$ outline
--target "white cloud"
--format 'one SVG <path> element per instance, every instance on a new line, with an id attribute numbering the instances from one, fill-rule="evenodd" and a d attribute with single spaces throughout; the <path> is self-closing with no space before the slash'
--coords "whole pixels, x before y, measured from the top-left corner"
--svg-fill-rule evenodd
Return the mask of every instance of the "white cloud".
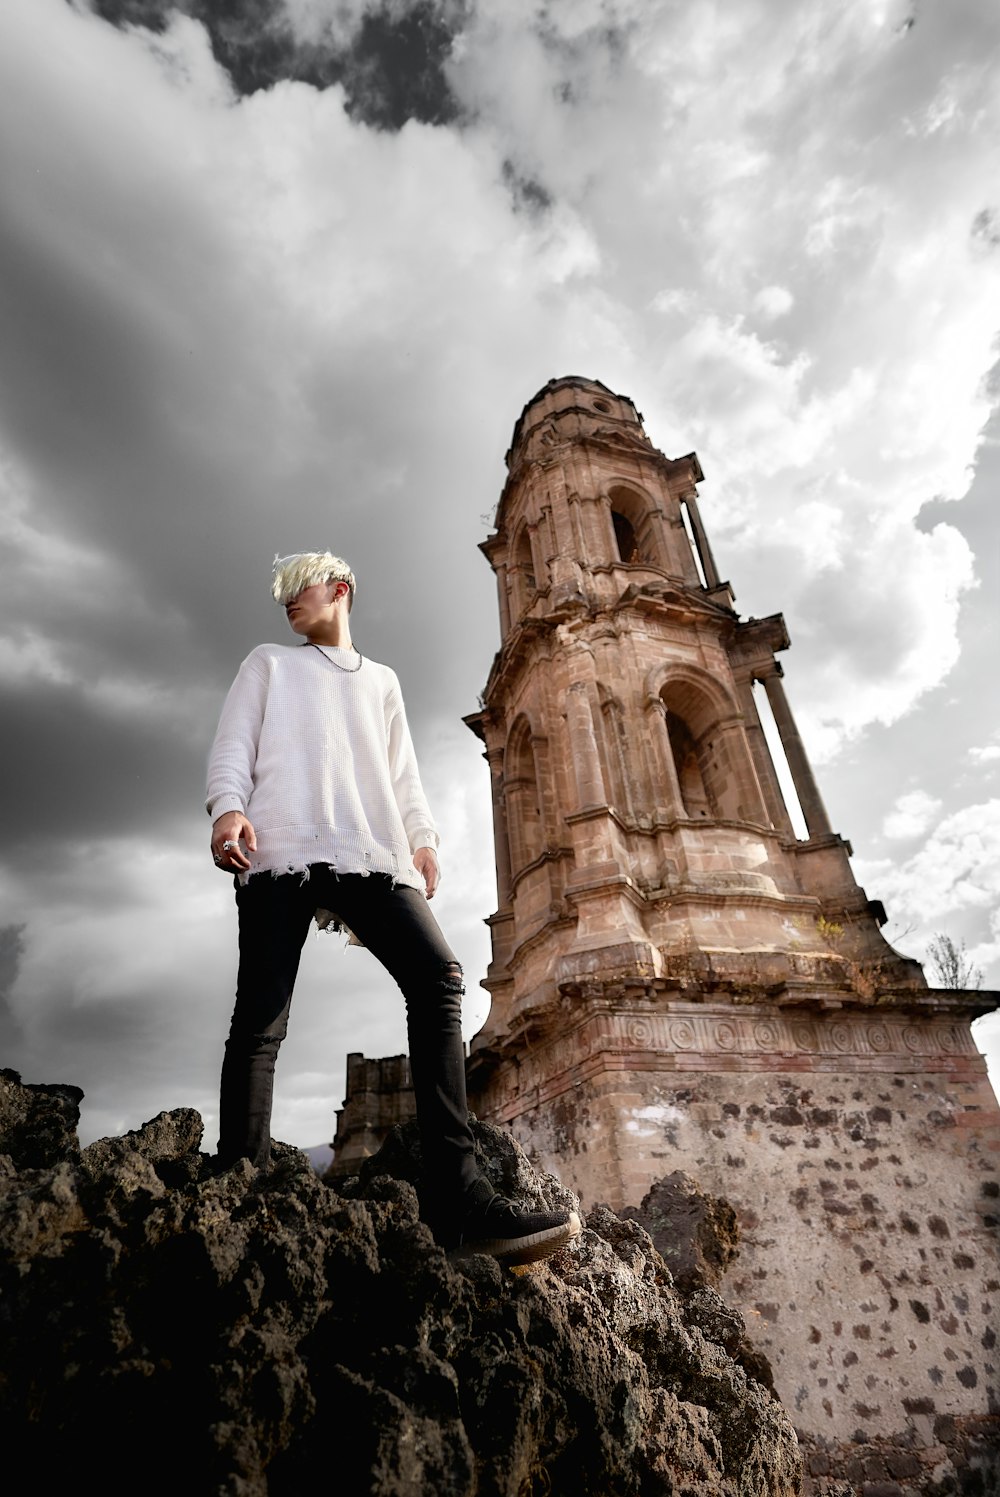
<path id="1" fill-rule="evenodd" d="M 25 629 L 15 637 L 0 638 L 0 682 L 7 684 L 40 681 L 66 685 L 71 681 L 70 673 L 59 658 L 54 641 L 40 637 Z"/>
<path id="2" fill-rule="evenodd" d="M 994 1089 L 1000 1099 L 1000 1010 L 986 1015 L 973 1022 L 972 1031 L 975 1043 L 986 1059 L 988 1072 Z"/>
<path id="3" fill-rule="evenodd" d="M 999 112 L 984 83 L 982 22 L 967 4 L 953 27 L 927 15 L 907 31 L 905 7 L 846 6 L 831 23 L 828 8 L 809 4 L 779 18 L 762 3 L 726 14 L 698 5 L 675 11 L 621 4 L 601 11 L 601 23 L 620 23 L 616 50 L 608 49 L 595 12 L 549 15 L 544 37 L 526 3 L 509 15 L 477 13 L 451 75 L 489 139 L 503 138 L 521 168 L 574 209 L 590 231 L 604 283 L 616 289 L 635 366 L 656 365 L 652 392 L 640 390 L 650 429 L 698 449 L 709 477 L 703 508 L 717 538 L 721 520 L 737 588 L 752 612 L 771 611 L 776 597 L 790 618 L 808 688 L 796 688 L 814 745 L 827 756 L 874 722 L 893 722 L 947 676 L 957 657 L 959 599 L 975 580 L 970 548 L 954 527 L 923 535 L 913 524 L 921 505 L 934 496 L 960 497 L 968 487 L 978 436 L 990 409 L 982 378 L 992 363 L 1000 303 L 998 259 L 976 255 L 970 230 L 982 206 L 982 172 Z M 966 103 L 934 132 L 934 148 L 917 148 L 906 121 L 927 112 L 941 123 L 941 57 L 948 56 L 947 93 Z M 637 323 L 627 287 L 658 316 Z M 782 338 L 765 338 L 747 318 L 780 323 Z M 929 184 L 935 192 L 935 214 L 925 210 Z"/>
<path id="4" fill-rule="evenodd" d="M 1000 958 L 1000 798 L 967 806 L 944 817 L 923 844 L 905 861 L 855 859 L 855 873 L 861 883 L 878 891 L 892 917 L 894 927 L 906 930 L 905 947 L 922 958 L 928 943 L 939 931 L 958 941 L 966 938 L 966 929 L 990 932 L 968 940 L 968 956 L 974 965 L 987 969 Z"/>
<path id="5" fill-rule="evenodd" d="M 143 32 L 143 42 L 164 76 L 180 93 L 194 96 L 223 105 L 232 103 L 234 95 L 228 78 L 215 61 L 207 34 L 203 26 L 179 11 L 174 11 L 164 32 Z"/>
<path id="6" fill-rule="evenodd" d="M 770 285 L 762 288 L 756 295 L 753 302 L 754 308 L 760 315 L 769 320 L 773 320 L 783 316 L 789 312 L 794 304 L 794 298 L 787 288 L 777 285 Z"/>
<path id="7" fill-rule="evenodd" d="M 762 535 L 753 549 L 771 566 L 783 552 L 787 559 L 782 595 L 789 600 L 795 656 L 788 660 L 789 686 L 810 750 L 818 764 L 828 760 L 873 723 L 890 724 L 902 718 L 922 696 L 944 681 L 959 655 L 958 622 L 962 594 L 974 584 L 973 555 L 965 538 L 953 527 L 940 524 L 926 534 L 899 517 L 885 515 L 866 522 L 846 496 L 837 523 L 813 525 L 814 509 L 806 506 L 800 531 L 791 515 L 777 524 L 772 541 Z M 806 660 L 797 651 L 805 643 Z"/>
<path id="8" fill-rule="evenodd" d="M 884 835 L 893 839 L 908 839 L 921 835 L 929 826 L 941 807 L 941 801 L 919 789 L 901 795 L 897 799 L 893 808 L 885 818 L 883 824 Z"/>

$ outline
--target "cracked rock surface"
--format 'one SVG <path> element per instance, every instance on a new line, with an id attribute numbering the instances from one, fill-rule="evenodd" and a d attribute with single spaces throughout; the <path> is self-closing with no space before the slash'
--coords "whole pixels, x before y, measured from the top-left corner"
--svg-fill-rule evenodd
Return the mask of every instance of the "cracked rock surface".
<path id="1" fill-rule="evenodd" d="M 13 1072 L 0 1072 L 0 1398 L 8 1466 L 27 1465 L 36 1491 L 92 1479 L 104 1493 L 133 1492 L 428 1497 L 653 1497 L 792 1497 L 799 1489 L 801 1462 L 786 1411 L 739 1363 L 740 1317 L 705 1283 L 681 1294 L 644 1228 L 599 1206 L 589 1214 L 580 1243 L 530 1271 L 509 1272 L 482 1255 L 454 1262 L 436 1245 L 418 1213 L 419 1146 L 413 1124 L 397 1130 L 358 1178 L 326 1185 L 299 1152 L 279 1144 L 269 1173 L 243 1164 L 218 1176 L 201 1148 L 201 1117 L 186 1108 L 162 1114 L 135 1132 L 79 1149 L 75 1130 L 80 1092 L 70 1086 L 24 1087 Z M 538 1175 L 509 1136 L 478 1122 L 474 1128 L 483 1167 L 497 1187 L 529 1204 L 561 1205 L 572 1199 L 551 1177 Z"/>

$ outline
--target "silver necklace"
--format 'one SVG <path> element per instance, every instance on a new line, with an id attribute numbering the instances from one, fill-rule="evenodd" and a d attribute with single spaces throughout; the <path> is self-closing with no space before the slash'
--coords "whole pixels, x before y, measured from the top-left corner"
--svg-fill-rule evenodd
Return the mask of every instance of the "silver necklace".
<path id="1" fill-rule="evenodd" d="M 342 665 L 337 661 L 331 657 L 317 644 L 310 641 L 305 642 L 311 647 L 316 648 L 323 657 L 331 664 L 345 673 L 353 674 L 359 671 L 363 663 L 363 657 L 360 651 L 353 647 L 358 657 L 358 664 L 353 667 L 347 667 Z"/>

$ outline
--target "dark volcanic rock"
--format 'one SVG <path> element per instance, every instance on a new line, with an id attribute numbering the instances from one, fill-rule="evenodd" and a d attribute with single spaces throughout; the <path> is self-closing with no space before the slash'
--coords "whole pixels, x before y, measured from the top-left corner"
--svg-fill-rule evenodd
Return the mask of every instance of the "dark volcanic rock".
<path id="1" fill-rule="evenodd" d="M 728 1266 L 738 1254 L 739 1229 L 735 1211 L 727 1200 L 708 1195 L 687 1173 L 677 1171 L 655 1182 L 638 1207 L 626 1207 L 621 1216 L 644 1226 L 672 1272 L 675 1286 L 683 1295 L 688 1322 L 719 1343 L 750 1377 L 768 1389 L 773 1390 L 773 1373 L 767 1357 L 747 1338 L 742 1315 L 722 1300 L 716 1291 Z"/>
<path id="2" fill-rule="evenodd" d="M 21 1168 L 43 1168 L 57 1163 L 69 1154 L 80 1151 L 76 1129 L 83 1092 L 77 1087 L 66 1085 L 22 1085 L 19 1073 L 0 1068 L 0 1156 L 9 1155 L 16 1159 Z"/>
<path id="3" fill-rule="evenodd" d="M 644 1228 L 598 1207 L 591 1215 L 580 1244 L 533 1271 L 507 1272 L 485 1256 L 450 1262 L 418 1217 L 414 1133 L 404 1128 L 340 1195 L 316 1177 L 303 1154 L 278 1144 L 270 1173 L 242 1165 L 218 1176 L 199 1149 L 201 1121 L 189 1110 L 162 1114 L 137 1132 L 79 1150 L 67 1128 L 62 1158 L 51 1158 L 52 1111 L 65 1118 L 69 1088 L 20 1088 L 7 1072 L 0 1098 L 2 1218 L 0 1395 L 8 1469 L 25 1463 L 39 1491 L 92 1481 L 104 1492 L 171 1492 L 308 1497 L 312 1492 L 408 1497 L 619 1497 L 793 1496 L 800 1484 L 794 1432 L 782 1408 L 726 1352 L 739 1341 L 738 1317 L 717 1297 L 680 1296 Z M 477 1123 L 476 1137 L 491 1179 L 522 1198 L 555 1202 L 566 1194 L 550 1177 L 539 1177 L 507 1136 Z M 30 1138 L 35 1110 L 45 1133 L 44 1164 Z"/>
<path id="4" fill-rule="evenodd" d="M 622 1215 L 641 1223 L 649 1232 L 654 1244 L 669 1266 L 676 1284 L 686 1291 L 703 1285 L 717 1289 L 727 1268 L 738 1253 L 739 1229 L 735 1211 L 727 1201 L 709 1195 L 688 1175 L 681 1171 L 674 1171 L 653 1184 L 638 1207 L 627 1207 Z"/>

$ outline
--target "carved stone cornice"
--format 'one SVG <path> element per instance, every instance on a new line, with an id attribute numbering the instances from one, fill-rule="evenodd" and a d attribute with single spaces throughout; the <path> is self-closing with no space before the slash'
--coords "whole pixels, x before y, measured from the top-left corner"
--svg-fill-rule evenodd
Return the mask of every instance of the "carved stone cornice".
<path id="1" fill-rule="evenodd" d="M 508 546 L 508 539 L 505 529 L 499 528 L 479 544 L 478 548 L 492 565 L 495 565 L 494 558 L 506 550 Z"/>
<path id="2" fill-rule="evenodd" d="M 741 620 L 736 625 L 729 653 L 732 664 L 752 664 L 758 661 L 770 660 L 775 652 L 787 650 L 791 643 L 783 615 L 779 613 L 765 617 Z"/>
<path id="3" fill-rule="evenodd" d="M 510 685 L 512 677 L 531 659 L 534 646 L 554 633 L 562 618 L 551 616 L 540 618 L 529 616 L 521 619 L 512 627 L 495 656 L 482 695 L 483 702 L 488 707 L 497 691 Z"/>
<path id="4" fill-rule="evenodd" d="M 564 1006 L 558 1023 L 550 1022 L 526 1052 L 520 1035 L 497 1037 L 479 1054 L 471 1078 L 477 1086 L 489 1085 L 491 1115 L 507 1122 L 587 1081 L 616 1072 L 794 1072 L 982 1074 L 984 1065 L 968 1027 L 967 994 L 956 995 L 959 1002 L 949 1005 L 945 994 L 943 1007 L 915 1001 L 908 1012 L 786 1009 L 762 1004 L 744 1010 L 728 1005 L 671 1003 L 667 1012 L 651 1012 L 648 1007 Z"/>
<path id="5" fill-rule="evenodd" d="M 588 449 L 615 460 L 627 456 L 654 475 L 661 477 L 671 486 L 681 483 L 686 488 L 703 481 L 704 475 L 696 453 L 692 452 L 677 458 L 670 458 L 650 442 L 641 428 L 625 422 L 620 428 L 603 427 L 589 432 L 574 432 L 562 437 L 552 424 L 564 416 L 574 414 L 589 417 L 593 414 L 583 408 L 569 407 L 562 410 L 555 416 L 545 415 L 517 444 L 523 449 L 537 431 L 548 426 L 553 430 L 553 440 L 542 455 L 538 451 L 509 453 L 509 472 L 497 506 L 495 524 L 499 530 L 511 499 L 533 469 L 544 472 L 553 467 L 565 468 L 567 450 Z"/>
<path id="6" fill-rule="evenodd" d="M 629 584 L 612 607 L 614 611 L 629 608 L 645 613 L 655 613 L 687 623 L 701 618 L 730 631 L 736 622 L 733 610 L 709 597 L 704 589 L 694 590 L 670 581 Z"/>
<path id="7" fill-rule="evenodd" d="M 461 720 L 485 745 L 487 742 L 485 726 L 491 715 L 485 709 L 478 712 L 466 715 Z"/>

